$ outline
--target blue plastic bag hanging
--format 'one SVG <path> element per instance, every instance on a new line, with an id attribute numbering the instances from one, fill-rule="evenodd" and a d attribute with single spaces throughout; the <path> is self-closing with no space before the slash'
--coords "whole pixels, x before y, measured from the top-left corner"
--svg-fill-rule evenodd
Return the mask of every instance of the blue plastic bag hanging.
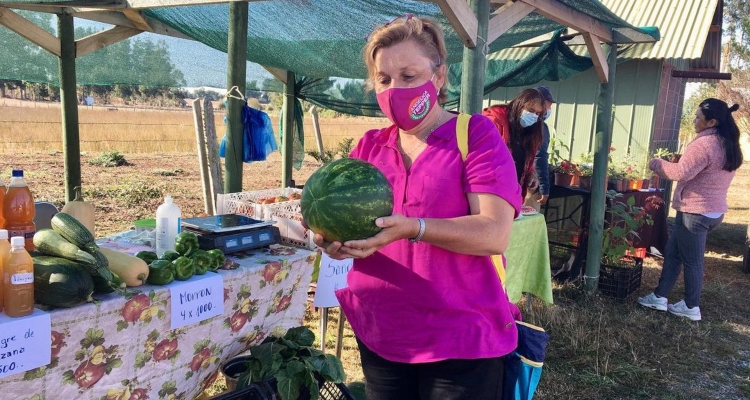
<path id="1" fill-rule="evenodd" d="M 239 98 L 231 93 L 236 89 L 236 85 L 227 93 L 227 97 L 234 98 L 243 101 L 243 108 L 241 113 L 243 126 L 243 150 L 242 152 L 243 162 L 248 163 L 254 161 L 264 161 L 270 153 L 278 149 L 272 128 L 272 124 L 267 114 L 259 110 L 254 109 L 248 106 L 242 93 Z M 220 157 L 225 157 L 226 149 L 226 133 L 220 143 L 219 154 Z M 225 125 L 227 120 L 225 115 Z"/>

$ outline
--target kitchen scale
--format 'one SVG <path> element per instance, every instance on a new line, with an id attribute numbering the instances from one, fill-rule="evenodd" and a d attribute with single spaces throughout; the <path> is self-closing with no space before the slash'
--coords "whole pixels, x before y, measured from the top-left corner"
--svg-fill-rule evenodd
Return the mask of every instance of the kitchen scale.
<path id="1" fill-rule="evenodd" d="M 275 221 L 263 221 L 236 214 L 225 214 L 221 215 L 181 219 L 181 225 L 186 230 L 196 233 L 200 248 L 205 250 L 216 249 L 222 250 L 225 254 L 263 247 L 278 243 L 281 239 L 279 229 L 273 225 Z"/>

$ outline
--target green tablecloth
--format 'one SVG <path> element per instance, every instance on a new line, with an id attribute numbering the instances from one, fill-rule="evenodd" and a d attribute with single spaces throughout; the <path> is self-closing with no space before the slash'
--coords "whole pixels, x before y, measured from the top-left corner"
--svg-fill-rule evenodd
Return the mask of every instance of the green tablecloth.
<path id="1" fill-rule="evenodd" d="M 520 219 L 514 221 L 509 244 L 505 253 L 507 278 L 506 287 L 509 298 L 514 303 L 519 302 L 523 293 L 530 293 L 549 304 L 553 303 L 549 250 L 546 223 L 543 214 L 525 215 Z"/>

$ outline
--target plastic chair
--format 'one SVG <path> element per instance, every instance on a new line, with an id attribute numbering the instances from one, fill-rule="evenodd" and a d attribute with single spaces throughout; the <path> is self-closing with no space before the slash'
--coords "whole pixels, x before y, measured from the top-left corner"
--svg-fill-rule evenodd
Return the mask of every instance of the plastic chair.
<path id="1" fill-rule="evenodd" d="M 47 229 L 51 228 L 51 218 L 59 211 L 55 205 L 50 202 L 41 201 L 39 202 L 35 202 L 35 213 L 34 222 L 36 226 L 36 230 Z"/>

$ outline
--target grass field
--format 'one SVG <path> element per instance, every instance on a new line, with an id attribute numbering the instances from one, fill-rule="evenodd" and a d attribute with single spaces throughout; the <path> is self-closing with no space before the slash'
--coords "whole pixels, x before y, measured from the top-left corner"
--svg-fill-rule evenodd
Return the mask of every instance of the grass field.
<path id="1" fill-rule="evenodd" d="M 81 106 L 79 110 L 80 144 L 82 152 L 118 151 L 122 153 L 158 153 L 193 152 L 195 148 L 194 122 L 192 109 L 176 110 L 148 110 L 125 107 L 91 107 Z M 4 101 L 0 100 L 0 153 L 7 153 L 19 148 L 45 152 L 62 150 L 61 117 L 59 103 L 45 103 L 12 101 L 11 105 L 2 106 Z M 360 117 L 330 118 L 321 117 L 319 122 L 324 149 L 333 149 L 345 138 L 359 138 L 366 130 L 383 125 L 384 119 Z M 307 113 L 303 123 L 306 149 L 317 150 L 312 118 Z M 215 109 L 215 128 L 219 141 L 224 136 L 225 128 L 223 111 Z M 278 135 L 278 115 L 270 114 L 274 130 Z"/>
<path id="2" fill-rule="evenodd" d="M 532 300 L 532 313 L 525 315 L 526 319 L 544 327 L 552 336 L 536 399 L 707 399 L 749 399 L 750 394 L 750 275 L 741 272 L 743 244 L 749 217 L 747 194 L 750 190 L 750 165 L 745 164 L 738 172 L 728 195 L 730 208 L 721 227 L 709 236 L 702 304 L 703 321 L 695 323 L 667 314 L 641 308 L 633 300 L 618 302 L 597 295 L 589 297 L 572 284 L 554 286 L 554 305 L 544 305 L 536 300 Z M 82 163 L 84 195 L 97 206 L 97 237 L 127 229 L 133 220 L 152 215 L 166 192 L 172 192 L 186 215 L 201 213 L 200 176 L 195 155 L 191 112 L 111 110 L 95 108 L 81 110 Z M 20 166 L 29 172 L 29 185 L 38 197 L 61 204 L 63 168 L 60 146 L 59 108 L 3 107 L 0 100 L 0 153 L 3 161 L 0 168 L 3 177 L 9 176 L 11 167 Z M 275 153 L 265 162 L 244 164 L 243 189 L 250 190 L 279 187 L 281 158 Z M 368 127 L 381 125 L 381 121 L 352 118 L 321 120 L 324 136 L 332 147 L 344 137 L 358 138 Z M 347 325 L 344 333 L 342 358 L 350 383 L 363 380 L 353 334 Z M 109 169 L 88 162 L 105 149 L 120 151 L 131 164 Z M 649 293 L 657 283 L 662 261 L 650 257 L 645 262 L 643 284 L 637 295 Z M 337 313 L 332 311 L 325 341 L 328 353 L 335 350 Z M 302 170 L 293 172 L 299 184 L 320 165 L 308 157 Z M 317 313 L 309 312 L 305 323 L 317 332 L 319 321 Z M 681 298 L 683 287 L 680 279 L 670 299 L 673 303 Z M 313 148 L 312 130 L 306 127 L 308 148 Z M 217 115 L 216 121 L 220 126 L 222 118 Z"/>

